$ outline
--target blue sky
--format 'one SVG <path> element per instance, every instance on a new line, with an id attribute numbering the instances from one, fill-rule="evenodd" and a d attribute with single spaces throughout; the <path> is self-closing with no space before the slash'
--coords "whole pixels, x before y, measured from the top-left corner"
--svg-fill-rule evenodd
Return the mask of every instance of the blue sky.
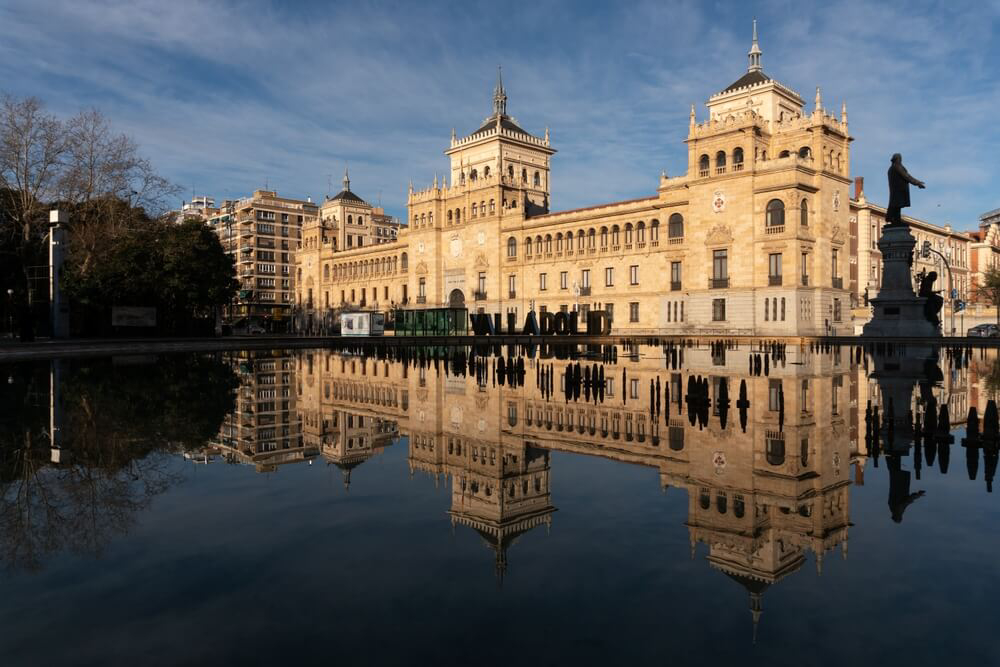
<path id="1" fill-rule="evenodd" d="M 474 130 L 489 113 L 497 63 L 503 64 L 509 111 L 528 130 L 540 135 L 548 125 L 555 149 L 552 206 L 558 210 L 653 194 L 662 169 L 675 176 L 687 170 L 686 137 L 690 104 L 704 117 L 704 101 L 745 72 L 752 17 L 758 17 L 765 72 L 812 101 L 818 84 L 828 109 L 847 101 L 852 136 L 851 174 L 865 176 L 868 199 L 886 202 L 885 174 L 890 154 L 900 150 L 910 171 L 929 186 L 914 196 L 913 215 L 961 229 L 974 229 L 980 213 L 1000 206 L 1000 0 L 871 2 L 857 0 L 738 2 L 566 2 L 556 1 L 280 3 L 257 2 L 5 0 L 0 6 L 0 91 L 40 97 L 55 112 L 68 115 L 90 105 L 104 111 L 118 128 L 134 136 L 159 171 L 186 190 L 222 198 L 241 196 L 267 184 L 287 196 L 322 198 L 332 175 L 334 193 L 349 162 L 354 192 L 403 216 L 408 182 L 423 188 L 448 168 L 444 154 L 453 126 L 460 135 Z"/>

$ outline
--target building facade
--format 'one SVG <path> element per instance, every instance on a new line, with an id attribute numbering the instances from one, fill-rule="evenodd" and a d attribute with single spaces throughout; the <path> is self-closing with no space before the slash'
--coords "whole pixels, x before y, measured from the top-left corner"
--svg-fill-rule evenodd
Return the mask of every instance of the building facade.
<path id="1" fill-rule="evenodd" d="M 207 220 L 218 235 L 228 254 L 233 257 L 241 287 L 237 297 L 227 310 L 227 320 L 235 324 L 258 324 L 269 330 L 285 330 L 295 299 L 295 256 L 302 238 L 302 227 L 314 224 L 318 216 L 318 206 L 310 200 L 299 200 L 281 197 L 274 191 L 258 190 L 250 197 L 225 203 Z"/>
<path id="2" fill-rule="evenodd" d="M 551 159 L 555 152 L 548 134 L 532 136 L 507 111 L 507 94 L 499 78 L 493 97 L 493 112 L 474 133 L 449 142 L 449 176 L 425 190 L 409 189 L 408 227 L 400 231 L 396 243 L 346 247 L 345 229 L 315 220 L 303 229 L 303 243 L 296 270 L 302 275 L 296 301 L 306 318 L 322 318 L 327 307 L 462 306 L 479 312 L 513 312 L 604 309 L 612 314 L 614 332 L 810 334 L 846 331 L 850 321 L 849 238 L 850 137 L 845 106 L 838 117 L 824 110 L 818 88 L 811 112 L 799 95 L 762 72 L 756 29 L 746 74 L 707 101 L 708 117 L 699 123 L 693 108 L 687 135 L 688 173 L 674 178 L 661 177 L 656 192 L 647 197 L 561 212 L 550 211 Z"/>

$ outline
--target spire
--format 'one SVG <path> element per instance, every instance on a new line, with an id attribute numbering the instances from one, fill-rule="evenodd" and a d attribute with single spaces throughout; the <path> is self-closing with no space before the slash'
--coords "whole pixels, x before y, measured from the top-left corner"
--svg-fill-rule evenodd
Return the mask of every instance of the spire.
<path id="1" fill-rule="evenodd" d="M 350 183 L 348 169 L 347 165 L 345 163 L 345 171 L 343 181 L 343 189 L 346 191 L 350 191 Z"/>
<path id="2" fill-rule="evenodd" d="M 494 110 L 494 114 L 499 115 L 506 115 L 506 107 L 507 97 L 503 87 L 502 78 L 502 73 L 500 65 L 498 65 L 498 75 L 497 84 L 494 91 L 493 102 Z"/>
<path id="3" fill-rule="evenodd" d="M 757 23 L 756 19 L 754 17 L 753 24 L 753 33 L 752 46 L 748 54 L 748 72 L 762 71 L 761 62 L 761 58 L 762 52 L 758 44 Z"/>
<path id="4" fill-rule="evenodd" d="M 762 606 L 761 602 L 762 598 L 761 594 L 750 593 L 750 598 L 751 601 L 750 608 L 752 615 L 752 638 L 753 644 L 756 644 L 760 619 L 762 612 Z"/>
<path id="5" fill-rule="evenodd" d="M 815 111 L 822 112 L 823 108 L 822 107 L 822 101 L 820 88 L 818 85 L 816 89 L 815 104 Z"/>
<path id="6" fill-rule="evenodd" d="M 696 123 L 696 119 L 695 106 L 694 104 L 691 105 L 690 114 L 690 127 L 694 127 Z"/>
<path id="7" fill-rule="evenodd" d="M 843 124 L 847 124 L 848 120 L 846 100 L 842 104 L 841 117 L 841 121 Z"/>

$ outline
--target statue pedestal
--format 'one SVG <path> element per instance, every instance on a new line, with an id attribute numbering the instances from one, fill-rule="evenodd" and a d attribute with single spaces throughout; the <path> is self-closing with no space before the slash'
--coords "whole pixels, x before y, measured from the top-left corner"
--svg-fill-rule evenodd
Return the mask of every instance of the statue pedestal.
<path id="1" fill-rule="evenodd" d="M 877 245 L 882 254 L 883 262 L 882 283 L 878 296 L 871 300 L 873 311 L 872 319 L 863 327 L 863 336 L 910 337 L 938 337 L 942 335 L 939 327 L 927 320 L 924 310 L 927 299 L 916 295 L 912 286 L 911 265 L 916 241 L 906 226 L 886 226 Z"/>

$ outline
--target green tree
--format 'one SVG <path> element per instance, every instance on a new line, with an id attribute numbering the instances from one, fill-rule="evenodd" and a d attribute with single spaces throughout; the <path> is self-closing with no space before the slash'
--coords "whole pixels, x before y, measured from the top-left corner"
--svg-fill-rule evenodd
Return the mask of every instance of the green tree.
<path id="1" fill-rule="evenodd" d="M 997 312 L 997 324 L 1000 328 L 1000 267 L 991 267 L 984 272 L 981 282 L 976 285 L 976 293 L 977 297 L 985 301 L 996 308 Z"/>
<path id="2" fill-rule="evenodd" d="M 201 222 L 190 221 L 175 225 L 157 221 L 149 221 L 137 228 L 117 236 L 85 256 L 77 256 L 70 262 L 64 275 L 64 286 L 69 296 L 82 308 L 90 330 L 106 331 L 110 321 L 110 309 L 115 306 L 157 307 L 158 325 L 162 331 L 181 334 L 190 332 L 194 320 L 208 317 L 233 298 L 239 285 L 233 260 L 224 250 L 215 233 Z"/>

